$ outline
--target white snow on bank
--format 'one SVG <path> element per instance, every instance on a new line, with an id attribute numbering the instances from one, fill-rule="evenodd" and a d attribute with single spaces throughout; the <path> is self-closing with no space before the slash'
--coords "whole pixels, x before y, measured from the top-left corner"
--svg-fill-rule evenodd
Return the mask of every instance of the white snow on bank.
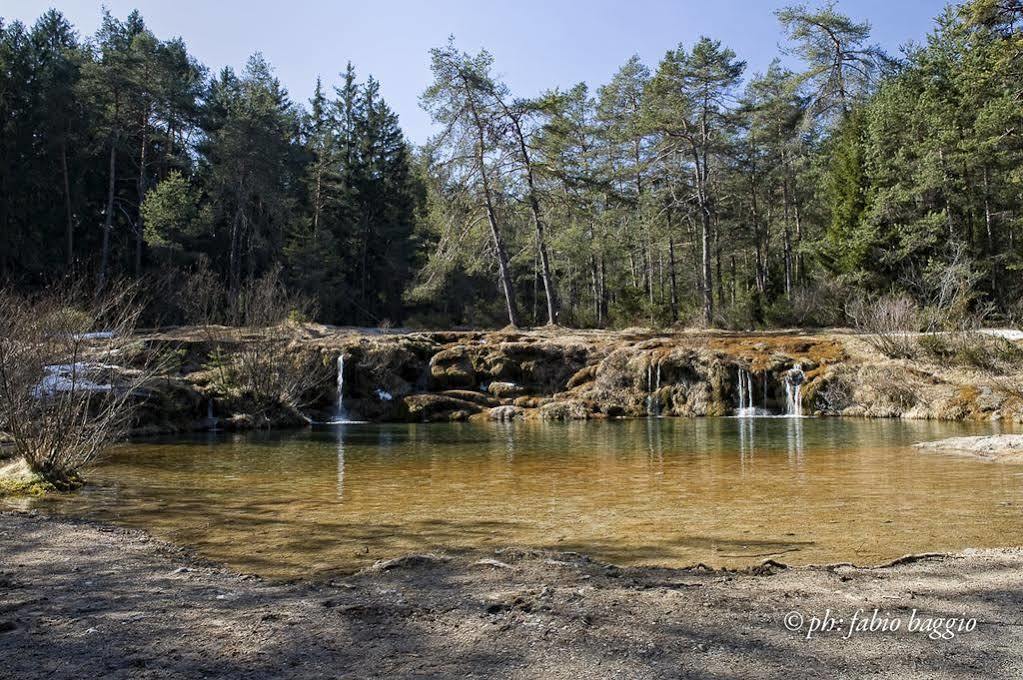
<path id="1" fill-rule="evenodd" d="M 981 329 L 980 332 L 987 335 L 1003 338 L 1012 341 L 1018 341 L 1023 340 L 1023 330 L 1015 329 L 1002 328 L 1000 329 Z"/>
<path id="2" fill-rule="evenodd" d="M 99 331 L 97 332 L 90 332 L 72 335 L 73 339 L 78 340 L 89 340 L 112 339 L 116 334 L 112 331 Z"/>
<path id="3" fill-rule="evenodd" d="M 40 398 L 66 392 L 108 392 L 113 389 L 112 385 L 93 382 L 85 377 L 91 372 L 109 367 L 99 364 L 76 363 L 72 364 L 52 365 L 44 367 L 45 375 L 33 390 L 33 397 Z"/>

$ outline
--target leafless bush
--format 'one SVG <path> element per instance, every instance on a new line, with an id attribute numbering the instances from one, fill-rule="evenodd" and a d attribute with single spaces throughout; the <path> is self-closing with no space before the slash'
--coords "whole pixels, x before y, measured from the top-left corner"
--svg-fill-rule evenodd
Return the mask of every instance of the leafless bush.
<path id="1" fill-rule="evenodd" d="M 81 469 L 94 461 L 110 443 L 124 434 L 145 388 L 157 369 L 156 360 L 141 353 L 133 335 L 142 308 L 137 289 L 130 285 L 110 287 L 116 291 L 91 300 L 78 289 L 45 292 L 31 297 L 0 290 L 0 428 L 9 436 L 15 455 L 23 458 L 34 471 L 58 486 L 73 486 Z"/>
<path id="2" fill-rule="evenodd" d="M 198 325 L 211 349 L 209 366 L 214 370 L 214 386 L 221 396 L 233 402 L 236 408 L 251 415 L 269 417 L 282 410 L 297 415 L 314 397 L 316 388 L 334 377 L 333 367 L 325 367 L 321 356 L 314 352 L 302 351 L 294 347 L 295 323 L 313 317 L 315 307 L 310 299 L 289 292 L 282 282 L 279 268 L 272 269 L 263 276 L 245 283 L 235 292 L 227 290 L 218 276 L 206 267 L 200 267 L 189 276 L 183 294 L 191 300 L 185 305 L 189 322 Z"/>
<path id="3" fill-rule="evenodd" d="M 221 357 L 224 363 L 216 381 L 217 391 L 235 401 L 235 406 L 251 415 L 270 418 L 276 413 L 284 412 L 299 416 L 303 408 L 317 399 L 317 389 L 336 378 L 336 369 L 327 363 L 322 355 L 315 351 L 299 349 L 288 339 L 268 329 L 261 329 L 254 338 L 250 337 L 227 357 Z"/>
<path id="4" fill-rule="evenodd" d="M 1023 348 L 1006 338 L 988 335 L 975 330 L 964 330 L 928 334 L 920 337 L 918 343 L 921 349 L 933 360 L 940 363 L 978 369 L 996 374 L 1002 374 L 1018 371 L 1023 365 Z"/>
<path id="5" fill-rule="evenodd" d="M 843 373 L 836 373 L 825 377 L 823 386 L 816 392 L 815 398 L 817 410 L 833 413 L 839 413 L 854 404 L 854 390 L 848 376 Z"/>
<path id="6" fill-rule="evenodd" d="M 203 263 L 185 277 L 180 296 L 187 323 L 200 326 L 222 325 L 236 327 L 259 328 L 273 326 L 292 320 L 305 320 L 315 316 L 316 306 L 310 298 L 290 292 L 281 280 L 281 268 L 275 267 L 262 276 L 245 282 L 235 291 L 229 291 L 217 273 Z"/>
<path id="7" fill-rule="evenodd" d="M 867 343 L 890 358 L 912 358 L 915 354 L 916 343 L 913 334 L 919 330 L 919 308 L 911 298 L 905 295 L 889 295 L 878 298 L 858 297 L 846 305 L 846 314 L 856 329 L 865 334 Z"/>

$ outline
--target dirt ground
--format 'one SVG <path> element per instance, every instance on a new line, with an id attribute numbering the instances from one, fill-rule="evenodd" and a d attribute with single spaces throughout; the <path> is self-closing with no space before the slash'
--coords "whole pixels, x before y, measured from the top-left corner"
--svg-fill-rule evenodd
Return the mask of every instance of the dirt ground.
<path id="1" fill-rule="evenodd" d="M 0 513 L 0 678 L 265 678 L 707 678 L 1019 678 L 1023 670 L 1023 551 L 1011 549 L 928 557 L 877 568 L 843 566 L 791 569 L 768 565 L 755 573 L 724 573 L 701 569 L 622 569 L 590 561 L 583 556 L 508 549 L 485 556 L 407 557 L 328 582 L 277 583 L 228 571 L 138 531 L 29 513 Z M 951 639 L 930 639 L 935 617 L 965 619 L 951 624 Z M 875 608 L 874 624 L 900 630 L 859 631 L 852 617 L 867 626 Z M 832 629 L 807 637 L 809 625 L 833 618 Z"/>

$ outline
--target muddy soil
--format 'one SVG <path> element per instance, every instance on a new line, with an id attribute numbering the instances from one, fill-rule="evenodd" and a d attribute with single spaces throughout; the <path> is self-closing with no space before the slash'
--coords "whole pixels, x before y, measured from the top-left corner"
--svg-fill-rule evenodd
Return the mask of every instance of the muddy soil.
<path id="1" fill-rule="evenodd" d="M 880 567 L 829 566 L 792 569 L 771 563 L 745 574 L 702 569 L 621 569 L 572 554 L 506 549 L 484 555 L 410 556 L 328 581 L 273 582 L 227 570 L 141 532 L 96 523 L 11 512 L 0 514 L 0 678 L 191 678 L 195 677 L 404 678 L 557 678 L 1013 678 L 1023 673 L 1023 552 L 1016 549 L 973 551 L 951 556 L 921 556 Z M 935 639 L 925 630 L 936 618 L 975 619 L 952 623 L 951 639 Z M 899 624 L 899 630 L 855 631 L 854 615 L 868 627 L 875 608 L 874 626 Z M 808 638 L 808 626 L 827 617 L 835 622 Z"/>

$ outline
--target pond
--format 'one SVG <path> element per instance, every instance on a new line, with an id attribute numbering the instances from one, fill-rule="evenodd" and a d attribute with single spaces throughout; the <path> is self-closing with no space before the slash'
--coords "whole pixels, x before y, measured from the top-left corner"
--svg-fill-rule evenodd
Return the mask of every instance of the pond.
<path id="1" fill-rule="evenodd" d="M 745 566 L 770 558 L 792 564 L 840 562 L 879 563 L 907 553 L 1007 545 L 1018 542 L 1023 526 L 1023 467 L 916 451 L 914 441 L 992 432 L 991 426 L 902 421 L 778 418 L 706 418 L 563 423 L 465 424 L 352 424 L 299 431 L 240 434 L 222 433 L 131 442 L 118 447 L 107 461 L 89 472 L 91 483 L 81 494 L 34 502 L 38 507 L 147 529 L 159 537 L 194 547 L 203 555 L 244 571 L 287 578 L 351 571 L 379 559 L 423 551 L 487 553 L 506 545 L 576 551 L 622 565 L 684 565 Z"/>

